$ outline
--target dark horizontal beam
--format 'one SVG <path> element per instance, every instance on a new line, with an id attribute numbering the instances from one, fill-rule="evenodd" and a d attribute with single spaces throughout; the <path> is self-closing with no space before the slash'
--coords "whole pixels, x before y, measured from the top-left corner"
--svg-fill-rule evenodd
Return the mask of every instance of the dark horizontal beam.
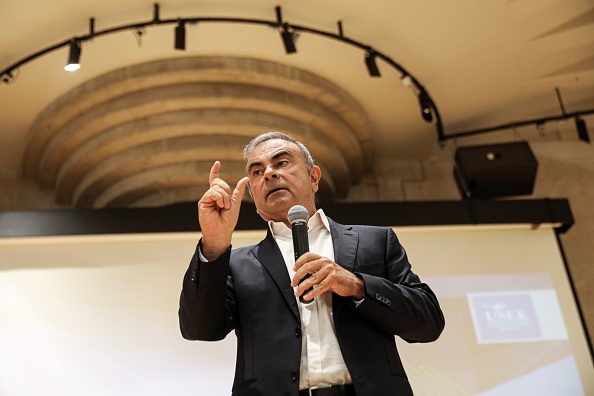
<path id="1" fill-rule="evenodd" d="M 320 205 L 328 216 L 339 222 L 349 224 L 366 224 L 382 226 L 422 226 L 512 224 L 558 224 L 559 232 L 565 232 L 573 225 L 574 221 L 568 201 L 564 199 L 541 199 L 539 200 L 499 200 L 495 201 L 483 200 L 360 203 L 329 203 Z M 197 218 L 196 203 L 183 203 L 170 206 L 155 208 L 102 209 L 35 211 L 12 211 L 0 212 L 0 237 L 20 237 L 76 235 L 178 232 L 190 232 L 199 231 Z M 264 229 L 267 224 L 257 215 L 253 204 L 243 202 L 237 230 Z"/>

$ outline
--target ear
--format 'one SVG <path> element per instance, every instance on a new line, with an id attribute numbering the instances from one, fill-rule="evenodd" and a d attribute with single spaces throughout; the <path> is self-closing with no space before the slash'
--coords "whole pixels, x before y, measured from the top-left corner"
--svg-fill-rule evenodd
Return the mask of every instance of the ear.
<path id="1" fill-rule="evenodd" d="M 319 166 L 315 165 L 314 165 L 310 171 L 310 177 L 312 188 L 312 192 L 315 193 L 318 191 L 319 187 L 319 182 L 321 178 L 321 170 Z"/>

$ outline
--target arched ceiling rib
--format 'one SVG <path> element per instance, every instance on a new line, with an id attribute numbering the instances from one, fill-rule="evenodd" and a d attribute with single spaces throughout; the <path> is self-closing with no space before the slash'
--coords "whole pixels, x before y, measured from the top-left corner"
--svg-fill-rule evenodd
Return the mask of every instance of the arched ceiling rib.
<path id="1" fill-rule="evenodd" d="M 67 93 L 45 109 L 32 125 L 23 163 L 23 175 L 37 179 L 43 188 L 54 189 L 58 203 L 81 207 L 128 206 L 143 202 L 154 202 L 158 196 L 170 203 L 176 201 L 175 194 L 167 191 L 188 191 L 203 188 L 211 163 L 218 159 L 229 164 L 231 180 L 240 178 L 244 163 L 240 150 L 257 134 L 271 130 L 288 132 L 306 144 L 323 170 L 324 176 L 319 196 L 328 199 L 345 197 L 351 184 L 357 184 L 373 158 L 371 136 L 366 115 L 350 96 L 326 80 L 307 72 L 275 63 L 253 59 L 214 57 L 195 57 L 170 59 L 129 67 L 109 73 L 88 82 Z"/>

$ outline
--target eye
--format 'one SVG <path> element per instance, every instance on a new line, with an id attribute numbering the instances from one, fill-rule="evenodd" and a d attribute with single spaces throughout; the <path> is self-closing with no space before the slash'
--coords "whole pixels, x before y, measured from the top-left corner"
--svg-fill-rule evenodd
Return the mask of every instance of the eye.
<path id="1" fill-rule="evenodd" d="M 252 176 L 255 177 L 257 177 L 261 175 L 262 174 L 262 170 L 260 169 L 254 169 L 252 172 Z"/>
<path id="2" fill-rule="evenodd" d="M 289 162 L 288 160 L 284 159 L 283 159 L 279 161 L 277 165 L 279 167 L 281 167 L 288 164 Z"/>

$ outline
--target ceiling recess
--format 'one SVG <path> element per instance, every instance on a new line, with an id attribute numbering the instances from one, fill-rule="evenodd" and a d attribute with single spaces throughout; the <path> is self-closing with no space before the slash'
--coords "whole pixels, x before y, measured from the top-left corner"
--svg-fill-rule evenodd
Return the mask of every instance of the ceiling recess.
<path id="1" fill-rule="evenodd" d="M 152 62 L 124 68 L 103 75 L 74 88 L 47 107 L 32 124 L 22 165 L 24 177 L 36 179 L 42 188 L 54 190 L 58 204 L 82 208 L 101 207 L 153 206 L 197 199 L 208 187 L 206 176 L 215 159 L 223 162 L 222 177 L 234 182 L 243 176 L 244 165 L 241 150 L 255 135 L 272 130 L 288 132 L 307 145 L 324 175 L 319 194 L 320 199 L 334 199 L 346 197 L 350 185 L 358 183 L 364 171 L 370 168 L 373 158 L 371 134 L 367 117 L 357 102 L 331 82 L 308 72 L 276 63 L 254 59 L 230 57 L 182 57 Z"/>

